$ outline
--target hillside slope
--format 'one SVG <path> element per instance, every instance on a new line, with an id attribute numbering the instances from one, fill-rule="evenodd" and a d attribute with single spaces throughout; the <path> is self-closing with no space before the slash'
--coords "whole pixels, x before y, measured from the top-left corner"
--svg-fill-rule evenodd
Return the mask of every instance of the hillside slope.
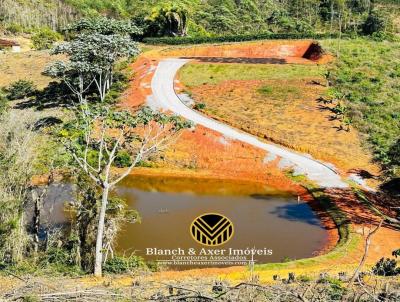
<path id="1" fill-rule="evenodd" d="M 158 0 L 19 0 L 0 0 L 0 23 L 20 25 L 26 27 L 35 27 L 48 26 L 54 29 L 59 29 L 72 20 L 82 16 L 88 16 L 105 15 L 117 18 L 132 18 L 140 23 L 156 9 L 167 6 L 180 7 L 187 11 L 189 15 L 189 34 L 193 35 L 251 33 L 263 31 L 286 32 L 300 32 L 336 30 L 351 31 L 364 20 L 372 4 L 372 1 L 352 0 L 342 7 L 335 5 L 331 6 L 331 0 L 319 1 L 240 0 L 178 0 L 174 1 Z M 396 21 L 388 26 L 399 29 L 399 22 L 394 18 L 400 6 L 399 1 L 375 1 L 375 7 L 386 16 L 391 16 Z M 339 11 L 347 17 L 341 19 L 341 26 L 337 17 Z"/>
<path id="2" fill-rule="evenodd" d="M 61 28 L 81 15 L 77 10 L 63 1 L 53 0 L 0 0 L 0 20 L 3 24 L 14 27 L 14 31 L 18 31 L 18 27 L 29 28 L 46 26 L 55 30 Z"/>

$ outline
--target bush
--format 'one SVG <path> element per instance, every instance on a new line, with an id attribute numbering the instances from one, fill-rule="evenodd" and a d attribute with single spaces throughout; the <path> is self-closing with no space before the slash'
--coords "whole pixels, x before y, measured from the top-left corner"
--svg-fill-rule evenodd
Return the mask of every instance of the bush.
<path id="1" fill-rule="evenodd" d="M 368 35 L 372 35 L 372 34 L 384 31 L 385 25 L 385 21 L 384 16 L 383 16 L 376 11 L 372 11 L 368 16 L 362 26 L 362 30 L 363 34 Z"/>
<path id="2" fill-rule="evenodd" d="M 18 80 L 5 89 L 6 95 L 9 100 L 16 100 L 21 99 L 32 96 L 36 91 L 36 87 L 32 81 L 22 80 Z"/>
<path id="3" fill-rule="evenodd" d="M 5 30 L 11 34 L 17 34 L 22 33 L 24 32 L 24 28 L 19 24 L 15 23 L 10 23 L 12 24 L 8 24 L 5 28 Z"/>
<path id="4" fill-rule="evenodd" d="M 257 91 L 259 93 L 265 95 L 270 95 L 273 91 L 272 87 L 268 86 L 264 86 L 260 87 Z"/>
<path id="5" fill-rule="evenodd" d="M 233 42 L 238 42 L 255 40 L 272 39 L 299 39 L 310 38 L 314 39 L 335 38 L 339 35 L 337 34 L 319 34 L 306 32 L 304 33 L 275 33 L 267 32 L 265 33 L 243 35 L 222 36 L 210 37 L 171 37 L 151 38 L 147 38 L 143 39 L 143 42 L 149 44 L 164 44 L 173 45 L 196 44 L 210 43 Z"/>
<path id="6" fill-rule="evenodd" d="M 32 41 L 34 49 L 39 50 L 51 49 L 52 48 L 54 43 L 60 40 L 61 40 L 62 36 L 58 33 L 50 29 L 46 28 L 40 30 L 32 36 Z"/>
<path id="7" fill-rule="evenodd" d="M 115 159 L 114 163 L 117 167 L 122 168 L 129 167 L 132 163 L 131 157 L 127 151 L 119 151 Z"/>
<path id="8" fill-rule="evenodd" d="M 115 256 L 117 257 L 115 257 L 106 261 L 103 268 L 105 272 L 111 273 L 118 274 L 126 273 L 138 268 L 146 266 L 145 265 L 141 257 L 136 256 L 132 256 L 128 258 Z"/>
<path id="9" fill-rule="evenodd" d="M 400 256 L 400 249 L 396 249 L 398 250 L 394 250 L 392 253 L 392 256 L 396 257 L 396 258 Z"/>
<path id="10" fill-rule="evenodd" d="M 397 268 L 397 263 L 395 259 L 383 258 L 381 258 L 375 265 L 372 270 L 375 275 L 382 276 L 395 276 L 400 274 L 400 268 Z"/>
<path id="11" fill-rule="evenodd" d="M 206 104 L 202 103 L 196 103 L 193 108 L 196 110 L 202 110 L 206 108 Z"/>
<path id="12" fill-rule="evenodd" d="M 50 247 L 46 252 L 45 257 L 41 260 L 43 261 L 47 261 L 48 263 L 57 264 L 63 264 L 63 265 L 72 263 L 72 261 L 70 253 L 64 249 L 56 247 Z"/>

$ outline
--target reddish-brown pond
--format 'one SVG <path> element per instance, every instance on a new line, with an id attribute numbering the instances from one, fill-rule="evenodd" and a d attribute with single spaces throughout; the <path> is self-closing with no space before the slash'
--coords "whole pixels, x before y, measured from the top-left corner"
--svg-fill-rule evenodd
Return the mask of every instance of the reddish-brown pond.
<path id="1" fill-rule="evenodd" d="M 118 195 L 126 200 L 130 208 L 139 211 L 142 223 L 128 224 L 124 225 L 117 240 L 117 250 L 126 254 L 134 253 L 148 260 L 167 260 L 168 264 L 175 268 L 183 268 L 214 265 L 219 266 L 239 264 L 234 262 L 226 263 L 209 261 L 210 255 L 206 258 L 200 256 L 202 248 L 224 254 L 211 260 L 231 260 L 233 248 L 239 253 L 254 248 L 262 250 L 261 255 L 255 255 L 254 259 L 257 263 L 280 262 L 289 259 L 296 259 L 310 257 L 323 248 L 327 241 L 327 234 L 318 217 L 306 203 L 287 193 L 259 184 L 231 181 L 178 178 L 142 178 L 132 177 L 125 180 L 116 190 Z M 219 213 L 230 219 L 234 226 L 234 236 L 225 244 L 214 247 L 204 246 L 194 240 L 190 233 L 190 226 L 193 220 L 204 213 Z M 188 259 L 195 261 L 204 260 L 204 263 L 187 263 Z M 196 255 L 189 255 L 190 249 L 194 249 Z M 169 251 L 174 251 L 180 255 L 169 255 Z M 152 255 L 156 251 L 164 255 Z M 247 255 L 246 260 L 251 260 L 251 256 Z M 234 260 L 245 259 L 237 256 Z"/>
<path id="2" fill-rule="evenodd" d="M 126 223 L 122 225 L 117 240 L 115 249 L 117 253 L 128 255 L 134 254 L 142 257 L 146 260 L 158 260 L 174 269 L 183 269 L 206 266 L 229 266 L 246 264 L 252 257 L 249 251 L 254 248 L 260 251 L 252 259 L 257 263 L 280 262 L 285 260 L 310 257 L 322 249 L 327 242 L 328 236 L 318 217 L 306 202 L 298 201 L 297 197 L 262 184 L 204 179 L 140 177 L 127 177 L 114 192 L 119 196 L 125 199 L 129 208 L 137 210 L 141 217 L 141 223 Z M 194 240 L 190 233 L 191 222 L 197 217 L 206 213 L 220 213 L 232 222 L 234 231 L 230 240 L 220 246 L 205 246 Z M 54 228 L 65 224 L 63 204 L 71 198 L 71 186 L 59 184 L 51 187 L 44 207 L 43 224 Z"/>

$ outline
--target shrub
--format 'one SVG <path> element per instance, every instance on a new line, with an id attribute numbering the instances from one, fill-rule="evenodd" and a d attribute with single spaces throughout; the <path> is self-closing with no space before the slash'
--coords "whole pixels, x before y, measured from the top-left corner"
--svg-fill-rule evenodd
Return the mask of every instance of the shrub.
<path id="1" fill-rule="evenodd" d="M 380 32 L 384 31 L 385 25 L 385 20 L 383 16 L 376 11 L 372 11 L 367 17 L 365 21 L 362 25 L 362 30 L 363 34 L 367 35 L 371 35 L 374 33 Z"/>
<path id="2" fill-rule="evenodd" d="M 115 256 L 117 257 L 115 257 L 106 261 L 103 268 L 105 272 L 111 273 L 118 274 L 126 273 L 138 268 L 146 266 L 145 265 L 141 257 L 135 256 L 127 257 L 129 258 Z"/>
<path id="3" fill-rule="evenodd" d="M 61 248 L 56 247 L 52 247 L 48 249 L 44 258 L 43 261 L 47 261 L 48 263 L 57 264 L 70 264 L 72 263 L 70 253 L 67 251 Z"/>
<path id="4" fill-rule="evenodd" d="M 268 86 L 264 86 L 260 87 L 257 91 L 261 94 L 265 95 L 269 95 L 271 94 L 273 90 L 272 91 L 272 87 Z"/>
<path id="5" fill-rule="evenodd" d="M 127 151 L 119 151 L 117 155 L 114 162 L 117 167 L 122 168 L 129 167 L 132 163 L 131 157 Z"/>
<path id="6" fill-rule="evenodd" d="M 62 36 L 58 33 L 50 29 L 46 28 L 40 30 L 32 36 L 32 40 L 33 46 L 36 50 L 43 50 L 52 48 L 54 43 L 60 40 L 61 40 Z"/>
<path id="7" fill-rule="evenodd" d="M 337 38 L 339 34 L 320 34 L 307 32 L 301 33 L 276 33 L 267 32 L 263 33 L 252 34 L 242 35 L 220 36 L 210 37 L 206 36 L 200 37 L 172 37 L 150 38 L 146 38 L 142 41 L 148 44 L 162 44 L 173 45 L 196 44 L 210 43 L 233 42 L 238 42 L 255 40 L 272 39 L 300 39 L 309 38 L 316 39 L 333 38 Z M 343 34 L 342 37 L 346 37 Z"/>
<path id="8" fill-rule="evenodd" d="M 330 299 L 334 300 L 335 301 L 340 301 L 345 293 L 346 291 L 346 289 L 342 286 L 340 282 L 334 282 L 330 281 L 329 284 L 328 291 Z"/>
<path id="9" fill-rule="evenodd" d="M 8 24 L 5 28 L 6 31 L 10 33 L 15 35 L 16 34 L 22 33 L 24 32 L 24 28 L 20 24 L 14 23 L 10 23 L 12 24 Z"/>
<path id="10" fill-rule="evenodd" d="M 7 98 L 10 100 L 16 100 L 21 99 L 32 96 L 36 91 L 36 87 L 32 81 L 22 80 L 18 80 L 5 89 L 5 91 L 7 94 Z"/>
<path id="11" fill-rule="evenodd" d="M 397 263 L 395 259 L 383 258 L 381 258 L 375 265 L 372 270 L 375 275 L 382 276 L 395 276 L 400 274 L 400 268 L 397 268 Z"/>
<path id="12" fill-rule="evenodd" d="M 202 110 L 206 108 L 206 104 L 202 103 L 196 103 L 193 108 L 196 110 Z"/>
<path id="13" fill-rule="evenodd" d="M 306 275 L 301 275 L 296 279 L 300 282 L 303 282 L 304 283 L 312 281 L 312 278 Z"/>

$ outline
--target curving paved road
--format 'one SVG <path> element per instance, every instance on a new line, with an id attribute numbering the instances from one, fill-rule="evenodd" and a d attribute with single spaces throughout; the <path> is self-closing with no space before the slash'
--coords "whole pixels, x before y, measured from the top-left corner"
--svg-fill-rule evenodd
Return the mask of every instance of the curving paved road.
<path id="1" fill-rule="evenodd" d="M 323 187 L 337 187 L 344 188 L 348 186 L 334 170 L 327 165 L 313 159 L 309 155 L 297 153 L 281 147 L 263 142 L 256 137 L 247 133 L 243 132 L 214 120 L 199 113 L 186 106 L 179 98 L 176 94 L 174 88 L 174 79 L 177 71 L 190 60 L 180 59 L 167 59 L 160 62 L 151 83 L 153 94 L 149 103 L 153 108 L 169 110 L 185 118 L 203 126 L 221 133 L 226 137 L 249 144 L 264 150 L 270 153 L 269 160 L 272 160 L 278 156 L 281 158 L 279 165 L 282 168 L 293 168 L 296 174 L 304 174 L 311 180 Z"/>

